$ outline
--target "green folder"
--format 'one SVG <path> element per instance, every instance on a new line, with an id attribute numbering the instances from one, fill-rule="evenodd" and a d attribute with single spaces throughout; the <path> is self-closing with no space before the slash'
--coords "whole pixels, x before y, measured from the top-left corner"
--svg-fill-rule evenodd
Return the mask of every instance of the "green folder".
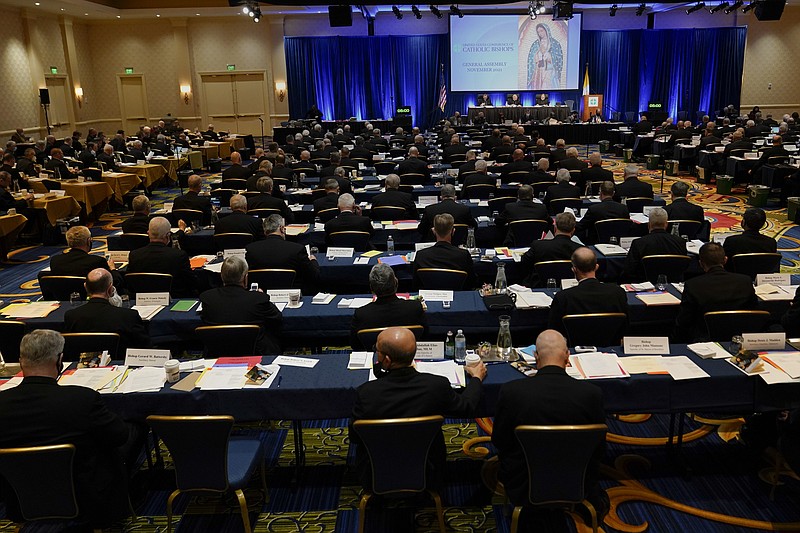
<path id="1" fill-rule="evenodd" d="M 179 300 L 175 303 L 174 303 L 170 310 L 172 311 L 187 312 L 191 310 L 198 302 L 195 300 Z"/>

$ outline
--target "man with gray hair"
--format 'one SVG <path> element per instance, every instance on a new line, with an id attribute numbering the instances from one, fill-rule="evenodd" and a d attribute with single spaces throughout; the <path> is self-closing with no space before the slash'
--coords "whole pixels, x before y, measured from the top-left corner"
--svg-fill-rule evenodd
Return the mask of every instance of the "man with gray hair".
<path id="1" fill-rule="evenodd" d="M 211 289 L 202 293 L 199 298 L 202 305 L 201 317 L 205 323 L 213 325 L 236 325 L 251 324 L 260 326 L 261 330 L 256 343 L 256 355 L 272 355 L 281 353 L 279 338 L 282 321 L 282 314 L 271 301 L 269 295 L 260 290 L 248 291 L 248 266 L 246 261 L 238 256 L 231 256 L 224 260 L 221 269 L 222 287 Z"/>
<path id="2" fill-rule="evenodd" d="M 103 147 L 103 153 L 97 154 L 96 158 L 97 162 L 102 164 L 105 171 L 115 172 L 118 170 L 117 167 L 116 160 L 114 156 L 114 147 L 110 144 L 105 144 Z"/>
<path id="3" fill-rule="evenodd" d="M 278 213 L 290 224 L 294 222 L 294 214 L 283 199 L 276 198 L 273 194 L 274 183 L 271 177 L 262 177 L 257 180 L 256 187 L 260 194 L 247 198 L 247 209 L 252 212 L 254 210 L 270 210 L 268 211 L 258 211 L 265 214 L 260 216 L 267 216 L 273 213 Z"/>
<path id="4" fill-rule="evenodd" d="M 412 194 L 398 190 L 402 179 L 396 174 L 388 174 L 385 180 L 385 192 L 377 195 L 373 198 L 371 216 L 372 220 L 417 220 L 419 216 Z M 394 213 L 391 217 L 386 218 L 382 212 L 377 210 L 381 208 L 388 208 L 400 208 L 401 209 L 382 210 Z"/>
<path id="5" fill-rule="evenodd" d="M 263 226 L 260 219 L 247 214 L 248 200 L 242 195 L 237 194 L 231 197 L 230 203 L 231 213 L 227 216 L 221 217 L 215 226 L 214 233 L 216 235 L 230 233 L 244 233 L 252 235 L 254 240 L 264 239 L 264 233 Z"/>
<path id="6" fill-rule="evenodd" d="M 23 337 L 20 347 L 20 364 L 24 378 L 20 385 L 0 393 L 0 421 L 4 428 L 0 435 L 0 448 L 8 448 L 64 444 L 74 444 L 73 473 L 77 504 L 82 514 L 77 520 L 96 528 L 106 527 L 128 516 L 129 512 L 126 475 L 122 448 L 132 436 L 129 426 L 107 408 L 100 394 L 94 390 L 82 386 L 60 385 L 57 380 L 62 371 L 64 339 L 60 333 L 46 329 L 37 329 Z M 17 522 L 23 522 L 18 502 L 11 490 L 4 490 L 7 518 Z"/>
<path id="7" fill-rule="evenodd" d="M 454 186 L 450 184 L 446 184 L 441 187 L 440 196 L 441 200 L 439 203 L 426 206 L 419 225 L 418 229 L 424 240 L 435 240 L 431 231 L 433 227 L 433 222 L 436 215 L 444 213 L 450 214 L 454 219 L 454 223 L 466 225 L 469 227 L 476 228 L 477 224 L 470 211 L 468 206 L 456 201 L 456 191 Z"/>
<path id="8" fill-rule="evenodd" d="M 483 185 L 491 186 L 491 193 L 495 191 L 496 178 L 488 174 L 488 165 L 486 161 L 482 159 L 475 162 L 475 172 L 468 173 L 463 180 L 462 199 L 466 199 L 474 197 L 481 197 L 486 198 L 485 193 L 481 194 L 473 192 L 472 186 Z M 486 187 L 477 187 L 477 189 L 484 191 Z"/>
<path id="9" fill-rule="evenodd" d="M 366 232 L 371 236 L 375 233 L 370 220 L 367 216 L 362 216 L 360 207 L 355 202 L 354 197 L 350 194 L 344 194 L 339 197 L 337 204 L 339 211 L 338 216 L 325 223 L 326 242 L 330 243 L 330 234 L 340 232 L 347 231 Z"/>
<path id="10" fill-rule="evenodd" d="M 529 185 L 522 185 L 518 191 L 518 202 L 510 202 L 505 205 L 504 209 L 495 219 L 495 223 L 498 227 L 502 228 L 514 221 L 527 220 L 540 220 L 548 222 L 547 229 L 550 230 L 550 217 L 547 208 L 541 203 L 533 203 L 533 188 Z M 504 246 L 520 246 L 519 242 L 526 244 L 532 240 L 540 239 L 541 235 L 528 236 L 515 233 L 513 225 L 509 225 L 506 237 L 504 242 Z"/>
<path id="11" fill-rule="evenodd" d="M 151 205 L 147 196 L 142 193 L 133 199 L 131 204 L 135 214 L 121 223 L 122 233 L 129 233 L 146 234 L 149 226 Z"/>
<path id="12" fill-rule="evenodd" d="M 559 169 L 566 169 L 570 171 L 581 171 L 589 167 L 585 161 L 578 159 L 578 150 L 574 147 L 568 147 L 565 152 L 566 157 L 559 162 Z"/>
<path id="13" fill-rule="evenodd" d="M 581 192 L 578 187 L 570 183 L 570 174 L 568 170 L 562 168 L 557 171 L 556 176 L 556 184 L 547 188 L 546 194 L 544 200 L 545 205 L 547 205 L 551 213 L 555 214 L 550 207 L 550 203 L 552 200 L 564 198 L 580 198 Z"/>
<path id="14" fill-rule="evenodd" d="M 255 172 L 248 177 L 246 183 L 247 191 L 258 191 L 257 184 L 258 180 L 263 177 L 272 177 L 273 171 L 273 164 L 269 159 L 263 158 Z M 233 187 L 234 189 L 238 189 L 238 187 Z"/>
<path id="15" fill-rule="evenodd" d="M 185 251 L 171 247 L 171 230 L 169 221 L 163 217 L 155 217 L 150 221 L 148 232 L 150 243 L 146 246 L 130 251 L 127 273 L 158 273 L 169 274 L 173 277 L 170 293 L 173 297 L 192 297 L 196 295 L 194 275 L 191 270 L 189 257 Z"/>
<path id="16" fill-rule="evenodd" d="M 64 253 L 53 255 L 50 260 L 50 270 L 49 275 L 58 276 L 73 276 L 84 277 L 92 270 L 100 268 L 110 271 L 115 268 L 114 263 L 106 260 L 100 255 L 90 254 L 92 247 L 92 236 L 90 230 L 84 226 L 72 226 L 65 235 L 69 249 Z"/>
<path id="17" fill-rule="evenodd" d="M 246 248 L 246 259 L 250 269 L 263 269 L 267 268 L 290 269 L 296 272 L 293 288 L 301 288 L 304 294 L 314 294 L 316 290 L 316 282 L 319 275 L 319 266 L 315 257 L 307 252 L 306 247 L 298 243 L 286 240 L 286 229 L 284 220 L 280 215 L 274 214 L 264 220 L 264 230 L 266 234 L 266 238 L 260 241 L 248 244 Z"/>
<path id="18" fill-rule="evenodd" d="M 594 152 L 589 155 L 589 167 L 583 169 L 576 183 L 577 186 L 582 193 L 586 190 L 586 183 L 601 183 L 604 181 L 614 181 L 614 176 L 612 171 L 602 168 L 602 155 L 598 152 Z"/>
<path id="19" fill-rule="evenodd" d="M 570 260 L 573 252 L 581 245 L 572 239 L 576 226 L 576 219 L 572 212 L 563 212 L 555 215 L 555 231 L 553 239 L 541 240 L 534 240 L 529 249 L 521 258 L 521 268 L 526 275 L 524 284 L 529 287 L 544 287 L 547 280 L 539 278 L 534 264 L 547 261 Z"/>
<path id="20" fill-rule="evenodd" d="M 422 326 L 422 330 L 415 330 L 416 338 L 422 338 L 427 330 L 427 322 L 425 312 L 419 300 L 407 300 L 396 297 L 398 282 L 391 266 L 384 264 L 377 264 L 371 270 L 369 276 L 370 291 L 376 296 L 375 301 L 355 310 L 351 324 L 351 345 L 354 350 L 362 349 L 371 350 L 372 346 L 364 346 L 358 336 L 358 332 L 365 329 L 382 328 L 393 326 L 405 327 L 418 325 Z"/>
<path id="21" fill-rule="evenodd" d="M 644 268 L 641 261 L 643 257 L 655 255 L 687 255 L 686 241 L 679 236 L 673 235 L 667 231 L 668 223 L 668 214 L 662 207 L 650 210 L 648 224 L 649 233 L 633 241 L 627 255 L 623 275 L 623 281 L 637 283 L 646 280 Z"/>
<path id="22" fill-rule="evenodd" d="M 634 164 L 629 164 L 624 169 L 624 179 L 623 183 L 616 185 L 614 197 L 615 201 L 621 201 L 622 198 L 653 198 L 654 196 L 652 185 L 648 183 L 644 182 L 639 179 L 639 167 Z"/>
<path id="23" fill-rule="evenodd" d="M 549 158 L 540 158 L 536 163 L 536 169 L 531 172 L 530 183 L 554 182 L 555 178 L 554 174 L 549 173 Z"/>

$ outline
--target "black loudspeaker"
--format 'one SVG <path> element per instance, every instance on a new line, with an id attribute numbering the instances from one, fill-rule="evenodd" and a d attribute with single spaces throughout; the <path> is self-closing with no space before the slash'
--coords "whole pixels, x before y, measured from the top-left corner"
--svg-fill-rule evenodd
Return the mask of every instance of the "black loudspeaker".
<path id="1" fill-rule="evenodd" d="M 759 2 L 758 2 L 754 10 L 756 18 L 760 21 L 767 21 L 780 20 L 785 6 L 786 0 L 764 0 Z"/>
<path id="2" fill-rule="evenodd" d="M 350 5 L 332 5 L 328 7 L 329 20 L 331 27 L 339 27 L 352 26 L 352 13 Z"/>
<path id="3" fill-rule="evenodd" d="M 654 29 L 655 15 L 655 13 L 648 13 L 647 18 L 647 29 Z"/>
<path id="4" fill-rule="evenodd" d="M 49 105 L 50 103 L 49 89 L 45 88 L 40 88 L 39 91 L 40 104 L 43 105 Z"/>

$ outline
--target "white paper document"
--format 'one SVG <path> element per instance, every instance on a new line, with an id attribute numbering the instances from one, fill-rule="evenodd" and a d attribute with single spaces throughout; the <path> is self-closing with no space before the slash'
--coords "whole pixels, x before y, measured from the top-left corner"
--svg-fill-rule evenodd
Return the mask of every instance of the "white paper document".
<path id="1" fill-rule="evenodd" d="M 664 373 L 666 370 L 661 356 L 628 356 L 624 357 L 620 357 L 618 361 L 625 371 L 631 374 Z"/>
<path id="2" fill-rule="evenodd" d="M 281 355 L 281 356 L 276 357 L 272 364 L 276 364 L 282 366 L 289 366 L 309 368 L 313 368 L 319 361 L 318 359 L 300 357 L 292 356 L 285 356 Z"/>
<path id="3" fill-rule="evenodd" d="M 792 351 L 794 352 L 785 352 L 781 353 L 771 352 L 762 355 L 761 357 L 794 379 L 800 378 L 800 352 Z"/>
<path id="4" fill-rule="evenodd" d="M 689 349 L 702 358 L 723 359 L 731 357 L 731 354 L 718 343 L 714 342 L 700 342 L 687 345 Z"/>
<path id="5" fill-rule="evenodd" d="M 627 254 L 627 250 L 620 246 L 612 244 L 596 244 L 594 247 L 604 255 L 609 256 L 621 255 L 623 256 Z"/>
<path id="6" fill-rule="evenodd" d="M 62 375 L 58 381 L 60 385 L 73 385 L 80 386 L 96 390 L 100 389 L 121 375 L 121 372 L 113 368 L 85 368 L 83 369 L 76 369 L 73 373 Z"/>
<path id="7" fill-rule="evenodd" d="M 198 381 L 197 386 L 202 390 L 235 390 L 243 388 L 247 379 L 245 375 L 248 369 L 246 366 L 216 366 L 207 370 Z"/>
<path id="8" fill-rule="evenodd" d="M 466 385 L 464 366 L 456 364 L 454 361 L 417 361 L 415 365 L 418 372 L 442 376 L 448 379 L 452 387 L 462 387 Z"/>
<path id="9" fill-rule="evenodd" d="M 552 303 L 552 297 L 541 291 L 532 291 L 530 292 L 517 292 L 516 307 L 520 309 L 545 308 L 549 308 Z"/>
<path id="10" fill-rule="evenodd" d="M 165 307 L 162 305 L 136 305 L 132 308 L 139 313 L 141 319 L 146 321 L 151 319 L 159 313 Z"/>
<path id="11" fill-rule="evenodd" d="M 664 366 L 674 380 L 682 380 L 704 378 L 711 377 L 686 356 L 671 356 L 662 358 Z"/>
<path id="12" fill-rule="evenodd" d="M 124 380 L 118 388 L 116 392 L 122 393 L 145 392 L 158 392 L 164 385 L 166 376 L 164 368 L 155 367 L 143 367 L 135 369 L 129 369 Z"/>
<path id="13" fill-rule="evenodd" d="M 592 352 L 580 354 L 570 356 L 570 360 L 586 379 L 613 378 L 618 378 L 629 377 L 629 375 L 620 365 L 618 356 L 613 353 Z"/>
<path id="14" fill-rule="evenodd" d="M 373 362 L 373 352 L 352 352 L 350 355 L 348 364 L 347 369 L 352 370 L 371 369 Z"/>

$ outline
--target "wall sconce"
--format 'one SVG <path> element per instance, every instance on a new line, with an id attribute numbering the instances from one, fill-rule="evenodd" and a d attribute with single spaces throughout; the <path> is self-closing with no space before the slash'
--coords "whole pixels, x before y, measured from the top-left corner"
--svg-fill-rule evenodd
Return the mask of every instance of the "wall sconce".
<path id="1" fill-rule="evenodd" d="M 286 94 L 286 83 L 281 81 L 275 83 L 275 87 L 278 92 L 278 98 L 280 102 L 283 102 Z"/>
<path id="2" fill-rule="evenodd" d="M 84 94 L 83 91 L 82 87 L 76 87 L 75 89 L 75 93 L 79 107 L 82 107 L 82 103 Z"/>
<path id="3" fill-rule="evenodd" d="M 191 88 L 188 84 L 186 85 L 182 85 L 180 86 L 180 90 L 183 94 L 184 101 L 188 106 L 189 100 L 189 93 L 191 92 Z"/>

